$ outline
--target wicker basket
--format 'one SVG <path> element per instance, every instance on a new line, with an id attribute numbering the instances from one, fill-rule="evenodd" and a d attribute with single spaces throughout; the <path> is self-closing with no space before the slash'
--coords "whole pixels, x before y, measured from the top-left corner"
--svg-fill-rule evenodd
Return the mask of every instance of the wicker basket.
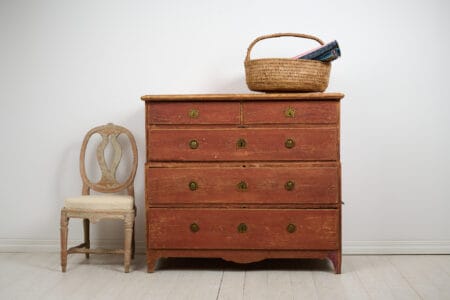
<path id="1" fill-rule="evenodd" d="M 314 40 L 323 45 L 323 41 L 316 37 L 310 35 L 293 33 L 279 33 L 257 37 L 249 46 L 245 60 L 246 82 L 249 89 L 254 91 L 271 92 L 322 92 L 327 88 L 328 84 L 331 67 L 331 63 L 327 63 L 319 61 L 288 58 L 274 58 L 250 59 L 250 54 L 252 49 L 256 43 L 264 39 L 288 36 L 305 38 Z"/>

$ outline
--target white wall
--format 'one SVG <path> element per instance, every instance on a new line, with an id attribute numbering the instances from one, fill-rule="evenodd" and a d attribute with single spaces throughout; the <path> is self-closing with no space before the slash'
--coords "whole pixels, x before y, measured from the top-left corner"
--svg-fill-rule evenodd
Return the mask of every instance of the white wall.
<path id="1" fill-rule="evenodd" d="M 450 195 L 450 93 L 448 88 L 450 41 L 450 6 L 448 1 L 322 1 L 236 1 L 167 1 L 21 1 L 0 1 L 0 125 L 2 129 L 0 172 L 2 185 L 0 191 L 0 250 L 31 249 L 58 249 L 59 211 L 65 197 L 79 194 L 81 183 L 78 171 L 78 155 L 82 137 L 90 127 L 111 121 L 128 127 L 136 136 L 140 153 L 140 163 L 136 180 L 136 192 L 138 208 L 137 240 L 144 240 L 144 182 L 143 169 L 145 149 L 144 105 L 139 99 L 140 95 L 167 93 L 247 92 L 244 77 L 243 61 L 248 44 L 259 35 L 278 32 L 295 32 L 312 33 L 327 41 L 338 39 L 344 56 L 333 64 L 329 90 L 346 93 L 342 106 L 342 147 L 344 218 L 343 236 L 347 253 L 376 249 L 408 252 L 409 247 L 417 247 L 419 252 L 450 251 Z M 255 47 L 254 56 L 292 56 L 316 44 L 288 38 L 262 42 Z M 115 239 L 121 233 L 119 224 L 105 224 L 94 229 L 94 238 L 101 230 L 102 238 Z M 78 222 L 72 231 L 74 240 L 82 236 Z"/>

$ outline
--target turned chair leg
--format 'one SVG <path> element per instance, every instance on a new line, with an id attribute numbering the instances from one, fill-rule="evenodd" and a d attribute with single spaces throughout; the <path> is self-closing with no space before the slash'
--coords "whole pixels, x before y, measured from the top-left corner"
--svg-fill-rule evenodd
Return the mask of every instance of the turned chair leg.
<path id="1" fill-rule="evenodd" d="M 133 213 L 132 213 L 125 215 L 124 226 L 125 237 L 124 240 L 124 267 L 125 273 L 128 273 L 130 268 L 132 247 L 133 226 L 134 222 L 134 217 Z"/>
<path id="2" fill-rule="evenodd" d="M 90 249 L 90 223 L 89 219 L 83 219 L 84 237 L 84 243 L 86 248 L 89 249 Z M 89 258 L 89 253 L 86 253 L 85 256 L 88 260 Z"/>
<path id="3" fill-rule="evenodd" d="M 66 272 L 67 262 L 67 250 L 68 230 L 68 225 L 69 219 L 67 216 L 66 212 L 62 211 L 61 210 L 60 231 L 61 252 L 61 264 L 62 272 Z"/>
<path id="4" fill-rule="evenodd" d="M 131 255 L 131 259 L 133 260 L 135 257 L 135 221 L 133 221 L 132 236 L 132 243 L 131 248 L 132 246 L 131 252 L 132 250 Z"/>

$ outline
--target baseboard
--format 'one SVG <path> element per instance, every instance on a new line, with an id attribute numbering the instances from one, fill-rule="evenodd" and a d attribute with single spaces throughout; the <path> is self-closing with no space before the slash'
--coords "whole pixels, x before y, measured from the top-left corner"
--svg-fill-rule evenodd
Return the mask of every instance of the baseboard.
<path id="1" fill-rule="evenodd" d="M 343 241 L 343 254 L 352 255 L 357 255 L 372 254 L 376 255 L 389 254 L 450 254 L 450 241 Z M 57 252 L 61 249 L 59 240 L 42 240 L 20 239 L 0 239 L 0 252 Z M 113 248 L 121 248 L 123 245 L 121 240 L 96 240 L 92 242 L 92 247 Z M 145 253 L 145 241 L 136 241 L 136 252 L 141 254 Z M 69 247 L 81 243 L 81 241 L 70 241 Z"/>
<path id="2" fill-rule="evenodd" d="M 376 255 L 401 254 L 450 254 L 450 241 L 343 241 L 343 253 L 349 255 L 373 254 Z"/>

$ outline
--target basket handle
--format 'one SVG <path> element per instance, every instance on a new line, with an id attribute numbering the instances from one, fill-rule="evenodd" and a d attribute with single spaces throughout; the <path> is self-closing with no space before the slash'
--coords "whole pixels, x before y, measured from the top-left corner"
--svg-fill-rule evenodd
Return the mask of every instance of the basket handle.
<path id="1" fill-rule="evenodd" d="M 249 61 L 250 59 L 250 54 L 252 49 L 256 43 L 260 41 L 265 39 L 281 37 L 285 36 L 298 37 L 302 38 L 311 39 L 317 41 L 319 44 L 324 45 L 324 42 L 320 39 L 314 36 L 305 34 L 293 33 L 276 33 L 274 34 L 270 34 L 261 36 L 255 39 L 249 46 L 247 51 L 247 55 L 245 59 L 245 61 Z"/>

